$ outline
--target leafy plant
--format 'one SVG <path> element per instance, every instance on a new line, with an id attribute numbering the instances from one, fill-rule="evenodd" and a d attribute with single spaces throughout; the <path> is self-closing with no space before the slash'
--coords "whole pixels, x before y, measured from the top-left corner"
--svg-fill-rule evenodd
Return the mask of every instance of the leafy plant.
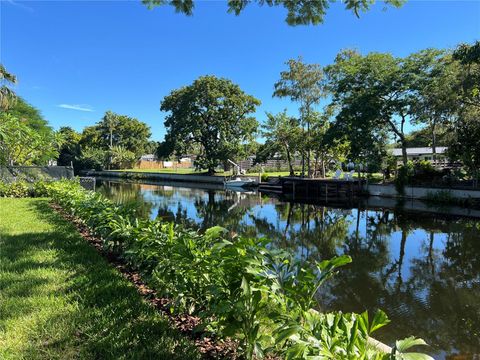
<path id="1" fill-rule="evenodd" d="M 398 193 L 403 196 L 405 193 L 405 186 L 406 186 L 411 183 L 412 178 L 414 174 L 414 167 L 413 163 L 410 161 L 405 165 L 403 165 L 398 168 L 397 173 L 395 180 L 395 187 Z"/>
<path id="2" fill-rule="evenodd" d="M 26 182 L 22 181 L 14 181 L 16 182 L 6 183 L 0 182 L 0 197 L 16 197 L 14 198 L 28 197 L 32 195 L 32 191 L 30 187 Z"/>
<path id="3" fill-rule="evenodd" d="M 422 353 L 414 352 L 405 352 L 415 346 L 423 346 L 427 345 L 423 339 L 419 339 L 412 336 L 402 340 L 396 341 L 395 345 L 392 350 L 391 359 L 402 360 L 433 360 L 433 358 L 428 355 Z"/>

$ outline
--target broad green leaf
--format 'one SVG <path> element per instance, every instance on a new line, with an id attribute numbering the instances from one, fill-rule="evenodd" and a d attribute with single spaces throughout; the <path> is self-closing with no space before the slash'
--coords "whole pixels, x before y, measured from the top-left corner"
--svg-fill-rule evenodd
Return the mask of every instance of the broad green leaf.
<path id="1" fill-rule="evenodd" d="M 372 323 L 370 329 L 370 333 L 371 333 L 384 326 L 388 324 L 390 321 L 387 316 L 386 313 L 379 309 L 375 314 L 374 319 L 373 317 Z"/>
<path id="2" fill-rule="evenodd" d="M 218 239 L 220 236 L 226 234 L 224 233 L 228 233 L 228 231 L 226 228 L 219 226 L 213 226 L 205 231 L 205 235 L 208 239 L 212 240 L 213 239 Z"/>
<path id="3" fill-rule="evenodd" d="M 358 318 L 354 323 L 354 324 L 351 330 L 350 335 L 349 343 L 347 349 L 348 353 L 351 353 L 356 342 L 358 334 Z"/>
<path id="4" fill-rule="evenodd" d="M 251 296 L 251 289 L 249 283 L 244 276 L 243 278 L 242 276 L 242 281 L 241 286 L 243 293 L 245 297 L 250 298 Z"/>
<path id="5" fill-rule="evenodd" d="M 281 343 L 285 340 L 293 336 L 293 335 L 297 335 L 302 332 L 303 328 L 299 325 L 294 325 L 289 327 L 278 332 L 276 336 L 276 343 Z"/>
<path id="6" fill-rule="evenodd" d="M 426 354 L 420 353 L 408 352 L 410 353 L 405 353 L 397 354 L 396 357 L 397 359 L 402 360 L 434 360 L 434 358 Z"/>
<path id="7" fill-rule="evenodd" d="M 285 359 L 288 360 L 301 359 L 303 358 L 308 347 L 308 344 L 304 343 L 298 343 L 287 349 Z"/>
<path id="8" fill-rule="evenodd" d="M 416 338 L 412 336 L 402 340 L 398 340 L 397 339 L 395 348 L 396 346 L 397 351 L 402 352 L 403 352 L 414 346 L 423 345 L 427 345 L 427 344 L 424 340 L 420 338 Z"/>
<path id="9" fill-rule="evenodd" d="M 361 330 L 363 334 L 367 336 L 369 334 L 368 329 L 369 326 L 368 313 L 369 312 L 365 311 L 363 313 L 358 316 L 359 323 L 359 327 Z"/>

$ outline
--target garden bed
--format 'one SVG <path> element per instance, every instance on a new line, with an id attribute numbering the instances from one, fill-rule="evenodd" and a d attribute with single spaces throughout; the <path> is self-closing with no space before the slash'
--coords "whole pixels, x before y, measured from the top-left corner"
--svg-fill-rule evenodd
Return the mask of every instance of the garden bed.
<path id="1" fill-rule="evenodd" d="M 173 328 L 169 321 L 140 297 L 135 288 L 111 266 L 81 237 L 73 226 L 51 210 L 46 199 L 0 199 L 0 359 L 137 359 L 141 358 L 172 359 L 199 359 L 203 356 L 192 341 Z"/>

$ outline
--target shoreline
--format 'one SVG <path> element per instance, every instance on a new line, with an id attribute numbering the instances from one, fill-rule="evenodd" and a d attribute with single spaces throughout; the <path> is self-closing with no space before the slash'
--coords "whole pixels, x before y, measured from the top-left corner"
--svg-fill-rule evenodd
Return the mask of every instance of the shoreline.
<path id="1" fill-rule="evenodd" d="M 284 201 L 292 201 L 300 203 L 310 203 L 328 206 L 346 206 L 352 208 L 360 206 L 375 209 L 381 208 L 400 209 L 411 212 L 434 214 L 463 217 L 480 218 L 480 209 L 476 208 L 430 202 L 425 199 L 425 194 L 429 192 L 443 192 L 447 191 L 454 194 L 459 193 L 459 199 L 473 199 L 480 202 L 480 190 L 466 190 L 420 187 L 406 187 L 406 197 L 400 197 L 396 192 L 394 185 L 386 185 L 370 184 L 365 186 L 368 195 L 349 201 L 338 201 L 332 200 L 326 202 L 316 198 L 312 199 L 297 198 L 293 200 L 284 194 L 264 192 L 262 194 Z M 98 180 L 107 181 L 125 181 L 143 183 L 151 185 L 163 185 L 204 189 L 209 190 L 224 190 L 223 184 L 225 176 L 196 175 L 192 174 L 144 173 L 117 171 L 95 171 L 88 174 Z"/>

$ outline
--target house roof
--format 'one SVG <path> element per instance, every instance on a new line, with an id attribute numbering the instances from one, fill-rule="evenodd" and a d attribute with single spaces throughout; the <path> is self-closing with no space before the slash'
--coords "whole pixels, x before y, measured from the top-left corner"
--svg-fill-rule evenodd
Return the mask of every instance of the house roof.
<path id="1" fill-rule="evenodd" d="M 413 156 L 418 155 L 429 155 L 433 154 L 432 149 L 431 147 L 413 147 L 411 148 L 407 148 L 407 155 Z M 402 149 L 400 148 L 394 148 L 392 149 L 391 150 L 393 155 L 396 156 L 402 156 Z M 447 149 L 447 147 L 436 147 L 436 153 L 439 154 L 443 154 Z"/>

